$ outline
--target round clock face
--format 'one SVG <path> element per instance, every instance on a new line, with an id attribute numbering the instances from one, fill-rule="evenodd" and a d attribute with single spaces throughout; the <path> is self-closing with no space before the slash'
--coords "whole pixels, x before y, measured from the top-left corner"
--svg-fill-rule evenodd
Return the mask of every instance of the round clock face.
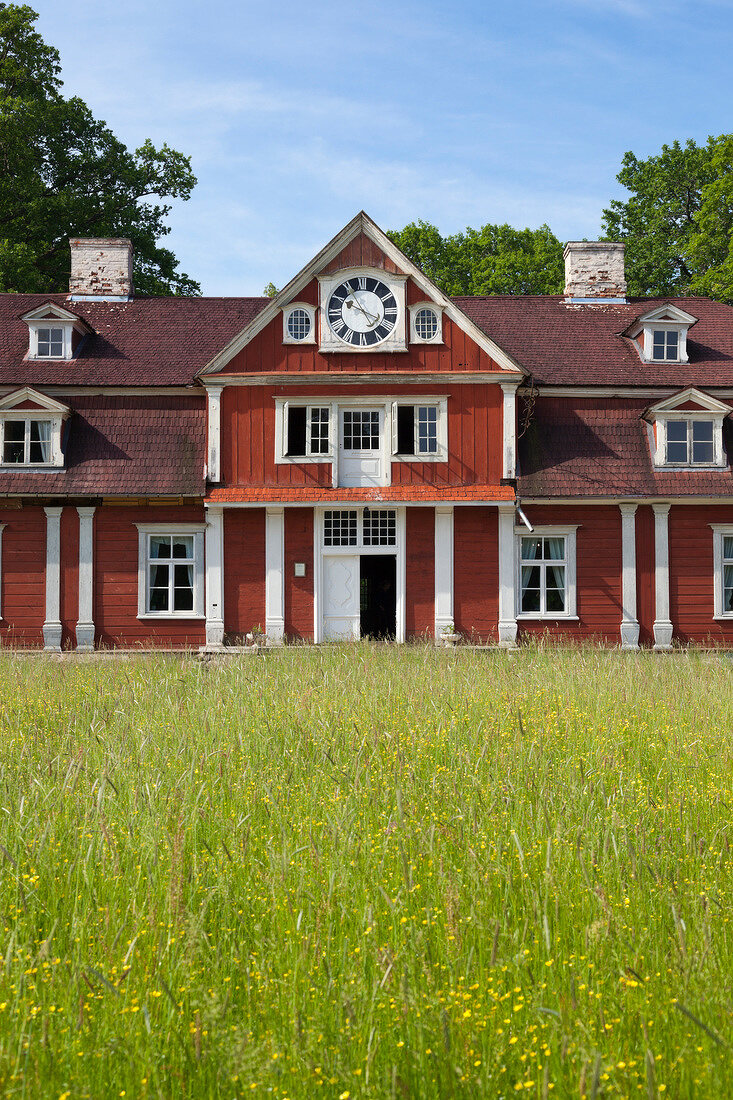
<path id="1" fill-rule="evenodd" d="M 338 338 L 354 347 L 369 347 L 385 340 L 393 331 L 397 322 L 398 308 L 395 297 L 387 285 L 373 276 L 352 276 L 336 287 L 329 297 L 327 305 L 327 315 L 329 326 Z"/>

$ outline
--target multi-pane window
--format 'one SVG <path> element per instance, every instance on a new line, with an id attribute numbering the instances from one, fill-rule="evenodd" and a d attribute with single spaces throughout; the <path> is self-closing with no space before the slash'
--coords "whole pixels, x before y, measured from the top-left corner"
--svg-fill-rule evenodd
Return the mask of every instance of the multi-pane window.
<path id="1" fill-rule="evenodd" d="M 64 329 L 61 327 L 39 327 L 37 330 L 37 357 L 64 358 Z"/>
<path id="2" fill-rule="evenodd" d="M 149 534 L 148 539 L 147 570 L 148 584 L 147 612 L 164 614 L 194 612 L 195 553 L 193 535 Z"/>
<path id="3" fill-rule="evenodd" d="M 356 546 L 358 541 L 357 520 L 357 510 L 326 510 L 324 516 L 324 546 Z"/>
<path id="4" fill-rule="evenodd" d="M 666 420 L 666 462 L 670 464 L 685 465 L 712 465 L 715 460 L 714 453 L 713 420 L 670 420 Z"/>
<path id="5" fill-rule="evenodd" d="M 398 405 L 396 410 L 397 416 L 397 433 L 396 450 L 399 455 L 435 455 L 438 451 L 438 408 L 434 405 Z"/>
<path id="6" fill-rule="evenodd" d="M 373 451 L 379 448 L 379 434 L 380 414 L 378 410 L 344 410 L 343 415 L 343 446 L 346 451 Z"/>
<path id="7" fill-rule="evenodd" d="M 733 535 L 725 535 L 722 540 L 723 547 L 722 551 L 723 581 L 723 604 L 722 611 L 726 614 L 733 612 Z"/>
<path id="8" fill-rule="evenodd" d="M 363 516 L 363 546 L 396 546 L 396 511 L 391 509 L 365 509 Z"/>
<path id="9" fill-rule="evenodd" d="M 678 361 L 679 357 L 679 332 L 675 329 L 654 329 L 652 335 L 652 356 L 654 360 Z"/>
<path id="10" fill-rule="evenodd" d="M 51 464 L 52 459 L 52 422 L 48 420 L 40 420 L 25 418 L 6 418 L 3 425 L 3 463 L 33 465 Z"/>
<path id="11" fill-rule="evenodd" d="M 287 423 L 287 443 L 286 456 L 291 457 L 308 457 L 328 454 L 330 449 L 330 408 L 326 406 L 307 406 L 290 406 L 288 410 Z"/>
<path id="12" fill-rule="evenodd" d="M 434 338 L 438 330 L 438 317 L 435 311 L 427 307 L 419 309 L 415 317 L 415 331 L 420 340 L 429 341 Z"/>
<path id="13" fill-rule="evenodd" d="M 520 613 L 542 615 L 565 614 L 567 607 L 567 536 L 522 536 L 521 541 L 520 582 Z"/>
<path id="14" fill-rule="evenodd" d="M 295 341 L 299 342 L 305 340 L 310 334 L 312 326 L 311 318 L 309 314 L 305 309 L 299 308 L 295 308 L 287 315 L 287 330 L 290 337 Z"/>

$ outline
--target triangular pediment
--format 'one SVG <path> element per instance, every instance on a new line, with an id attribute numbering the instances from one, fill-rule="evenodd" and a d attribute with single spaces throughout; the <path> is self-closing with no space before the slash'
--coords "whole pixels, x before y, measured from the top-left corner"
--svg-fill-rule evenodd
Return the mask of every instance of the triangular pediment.
<path id="1" fill-rule="evenodd" d="M 22 315 L 21 319 L 26 322 L 70 322 L 81 331 L 88 331 L 88 325 L 77 315 L 55 303 L 48 302 Z"/>
<path id="2" fill-rule="evenodd" d="M 726 416 L 732 411 L 732 407 L 693 387 L 691 387 L 649 407 L 645 415 L 652 420 L 661 414 L 672 412 L 693 411 L 704 412 L 719 416 Z"/>
<path id="3" fill-rule="evenodd" d="M 21 408 L 48 412 L 65 417 L 69 415 L 71 411 L 69 407 L 30 387 L 24 387 L 8 394 L 0 400 L 0 411 L 8 411 Z"/>
<path id="4" fill-rule="evenodd" d="M 690 327 L 697 322 L 697 318 L 684 311 L 671 303 L 663 303 L 663 304 L 637 317 L 625 334 L 633 338 L 639 334 L 646 325 L 665 323 L 676 326 Z"/>
<path id="5" fill-rule="evenodd" d="M 409 277 L 425 297 L 435 302 L 451 320 L 505 371 L 520 377 L 525 373 L 522 367 L 489 337 L 418 268 L 409 260 L 372 220 L 362 211 L 346 226 L 271 300 L 252 322 L 240 331 L 199 373 L 203 375 L 221 373 L 230 361 L 277 317 L 283 308 L 295 300 L 314 278 L 335 270 L 335 265 L 350 267 L 361 264 L 371 267 L 378 267 Z M 356 260 L 357 252 L 362 258 Z"/>

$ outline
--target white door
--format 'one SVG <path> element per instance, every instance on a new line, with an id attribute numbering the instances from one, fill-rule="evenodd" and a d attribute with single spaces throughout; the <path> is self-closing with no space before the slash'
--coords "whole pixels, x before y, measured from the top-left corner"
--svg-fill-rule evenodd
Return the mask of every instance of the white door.
<path id="1" fill-rule="evenodd" d="M 355 486 L 379 486 L 384 484 L 383 469 L 383 450 L 384 410 L 365 408 L 342 408 L 340 412 L 339 435 L 339 484 L 344 487 Z"/>
<path id="2" fill-rule="evenodd" d="M 323 635 L 325 640 L 351 640 L 360 638 L 360 560 L 358 555 L 338 556 L 324 555 L 323 560 Z"/>

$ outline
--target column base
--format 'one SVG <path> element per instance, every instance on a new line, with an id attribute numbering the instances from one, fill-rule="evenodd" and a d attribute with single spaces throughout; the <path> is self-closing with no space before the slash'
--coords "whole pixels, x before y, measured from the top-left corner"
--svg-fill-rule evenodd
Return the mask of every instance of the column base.
<path id="1" fill-rule="evenodd" d="M 639 638 L 640 628 L 638 622 L 625 622 L 620 625 L 621 647 L 622 650 L 639 650 Z"/>
<path id="2" fill-rule="evenodd" d="M 224 647 L 224 625 L 223 620 L 211 619 L 206 621 L 205 633 L 206 641 L 204 649 L 208 652 L 213 651 L 221 651 Z"/>
<path id="3" fill-rule="evenodd" d="M 42 630 L 44 641 L 44 651 L 61 653 L 62 626 L 60 622 L 48 622 L 43 624 Z"/>
<path id="4" fill-rule="evenodd" d="M 279 646 L 284 644 L 285 630 L 284 618 L 267 618 L 265 624 L 266 644 L 270 646 Z"/>
<path id="5" fill-rule="evenodd" d="M 94 651 L 95 629 L 94 624 L 90 622 L 85 623 L 79 622 L 76 627 L 76 651 L 82 653 L 89 653 Z"/>
<path id="6" fill-rule="evenodd" d="M 664 651 L 672 649 L 673 624 L 668 620 L 659 620 L 654 623 L 653 631 L 654 635 L 654 645 L 653 647 L 655 651 Z"/>
<path id="7" fill-rule="evenodd" d="M 499 645 L 503 648 L 516 648 L 517 644 L 517 640 L 518 626 L 516 620 L 500 620 L 498 624 L 498 631 Z"/>

